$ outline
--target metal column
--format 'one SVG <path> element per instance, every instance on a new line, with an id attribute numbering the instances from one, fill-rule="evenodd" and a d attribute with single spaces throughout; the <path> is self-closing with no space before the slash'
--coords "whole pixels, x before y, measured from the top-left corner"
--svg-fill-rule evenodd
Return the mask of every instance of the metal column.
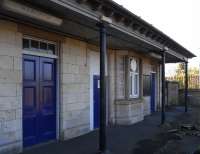
<path id="1" fill-rule="evenodd" d="M 165 122 L 165 50 L 163 50 L 162 57 L 162 101 L 161 116 L 161 124 L 164 124 Z"/>
<path id="2" fill-rule="evenodd" d="M 188 110 L 188 63 L 186 60 L 185 65 L 185 112 L 189 111 Z"/>
<path id="3" fill-rule="evenodd" d="M 106 38 L 106 29 L 104 24 L 103 23 L 99 23 L 101 24 L 98 24 L 100 29 L 100 119 L 99 136 L 99 152 L 100 154 L 104 154 L 107 153 L 106 140 L 106 67 L 107 61 L 106 63 L 107 55 Z"/>

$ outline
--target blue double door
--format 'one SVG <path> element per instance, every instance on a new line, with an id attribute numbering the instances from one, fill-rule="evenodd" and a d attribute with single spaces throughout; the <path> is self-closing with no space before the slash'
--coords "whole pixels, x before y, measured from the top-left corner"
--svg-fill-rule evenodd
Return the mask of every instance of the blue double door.
<path id="1" fill-rule="evenodd" d="M 54 59 L 34 56 L 24 55 L 23 58 L 23 143 L 24 147 L 30 146 L 51 140 L 54 140 L 56 137 L 56 63 Z"/>
<path id="2" fill-rule="evenodd" d="M 151 73 L 151 101 L 150 99 L 151 105 L 151 112 L 155 112 L 155 104 L 156 90 L 156 74 L 155 73 Z"/>
<path id="3" fill-rule="evenodd" d="M 98 75 L 94 75 L 93 78 L 93 117 L 94 121 L 93 122 L 94 126 L 93 127 L 94 129 L 99 128 L 100 118 L 99 113 L 100 115 L 100 110 L 99 112 L 100 106 L 100 76 Z"/>

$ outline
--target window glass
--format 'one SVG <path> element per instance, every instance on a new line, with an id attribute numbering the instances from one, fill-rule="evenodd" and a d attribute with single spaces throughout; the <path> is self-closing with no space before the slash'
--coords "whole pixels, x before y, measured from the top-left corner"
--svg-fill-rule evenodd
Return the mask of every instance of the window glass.
<path id="1" fill-rule="evenodd" d="M 38 49 L 39 47 L 39 42 L 34 40 L 31 40 L 31 48 L 33 48 Z"/>
<path id="2" fill-rule="evenodd" d="M 136 59 L 132 57 L 132 59 L 131 57 L 129 62 L 130 68 L 130 73 L 129 71 L 130 75 L 130 89 L 129 87 L 130 91 L 130 96 L 131 98 L 135 98 L 139 97 L 139 66 L 138 59 Z"/>
<path id="3" fill-rule="evenodd" d="M 150 96 L 151 94 L 151 76 L 149 75 L 143 75 L 143 96 Z"/>
<path id="4" fill-rule="evenodd" d="M 30 50 L 35 52 L 39 52 L 47 54 L 56 54 L 56 45 L 52 43 L 50 43 L 46 41 L 34 40 L 35 39 L 24 38 L 23 41 L 23 49 Z"/>
<path id="5" fill-rule="evenodd" d="M 43 50 L 47 50 L 47 43 L 43 42 L 40 42 L 40 49 Z"/>
<path id="6" fill-rule="evenodd" d="M 28 48 L 30 48 L 29 40 L 27 39 L 23 39 L 23 49 Z"/>
<path id="7" fill-rule="evenodd" d="M 132 89 L 133 83 L 133 76 L 131 71 L 130 76 L 130 82 L 129 86 L 130 84 L 129 88 L 130 94 L 134 93 L 132 91 L 133 87 Z"/>
<path id="8" fill-rule="evenodd" d="M 48 52 L 52 54 L 55 54 L 55 45 L 53 44 L 48 44 Z"/>
<path id="9" fill-rule="evenodd" d="M 134 79 L 134 94 L 137 95 L 138 95 L 138 82 L 139 82 L 138 78 L 138 74 L 135 74 Z"/>
<path id="10" fill-rule="evenodd" d="M 140 61 L 136 60 L 136 68 L 135 72 L 139 72 L 139 62 Z"/>

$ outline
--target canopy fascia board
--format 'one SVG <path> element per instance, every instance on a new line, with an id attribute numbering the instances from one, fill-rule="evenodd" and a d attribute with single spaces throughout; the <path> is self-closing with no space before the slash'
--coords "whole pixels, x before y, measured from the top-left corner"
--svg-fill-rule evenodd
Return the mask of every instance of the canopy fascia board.
<path id="1" fill-rule="evenodd" d="M 51 1 L 65 7 L 70 10 L 80 14 L 89 18 L 92 20 L 97 21 L 95 22 L 99 22 L 102 20 L 100 20 L 102 16 L 99 16 L 89 11 L 71 3 L 69 1 L 57 0 L 49 0 Z M 150 41 L 139 35 L 133 32 L 131 32 L 126 29 L 121 27 L 116 24 L 112 23 L 110 23 L 109 26 L 110 27 L 120 31 L 141 41 L 148 44 L 149 45 L 153 46 L 158 49 L 156 50 L 162 51 L 164 47 L 165 46 L 160 45 L 157 43 Z M 176 57 L 178 59 L 180 59 L 180 61 L 187 61 L 187 58 L 179 53 L 176 52 L 170 49 L 166 52 L 169 54 Z"/>

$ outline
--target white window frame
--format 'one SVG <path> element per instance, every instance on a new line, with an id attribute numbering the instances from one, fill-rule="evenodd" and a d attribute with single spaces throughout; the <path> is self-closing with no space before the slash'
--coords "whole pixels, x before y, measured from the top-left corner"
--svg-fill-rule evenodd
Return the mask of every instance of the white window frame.
<path id="1" fill-rule="evenodd" d="M 31 48 L 32 47 L 28 48 L 24 48 L 23 50 L 23 54 L 33 55 L 34 56 L 38 56 L 50 58 L 58 59 L 58 54 L 57 56 L 58 52 L 58 47 L 56 46 L 58 46 L 56 42 L 50 41 L 45 40 L 33 37 L 27 36 L 23 36 L 23 39 L 26 39 L 31 41 L 32 40 L 39 42 L 43 42 L 48 44 L 52 44 L 55 45 L 55 52 L 54 54 L 46 53 L 42 52 L 46 50 Z"/>
<path id="2" fill-rule="evenodd" d="M 131 70 L 131 66 L 128 67 L 130 68 L 129 71 L 129 80 L 130 82 L 129 87 L 130 85 L 129 90 L 130 88 L 129 97 L 132 98 L 138 98 L 139 96 L 139 90 L 140 86 L 139 81 L 140 81 L 139 76 L 139 60 L 133 57 L 132 56 L 129 60 L 129 65 L 130 65 L 130 61 L 133 59 L 135 59 L 136 63 L 138 69 L 135 71 Z M 135 80 L 137 81 L 135 85 Z M 136 91 L 137 93 L 134 92 Z"/>

